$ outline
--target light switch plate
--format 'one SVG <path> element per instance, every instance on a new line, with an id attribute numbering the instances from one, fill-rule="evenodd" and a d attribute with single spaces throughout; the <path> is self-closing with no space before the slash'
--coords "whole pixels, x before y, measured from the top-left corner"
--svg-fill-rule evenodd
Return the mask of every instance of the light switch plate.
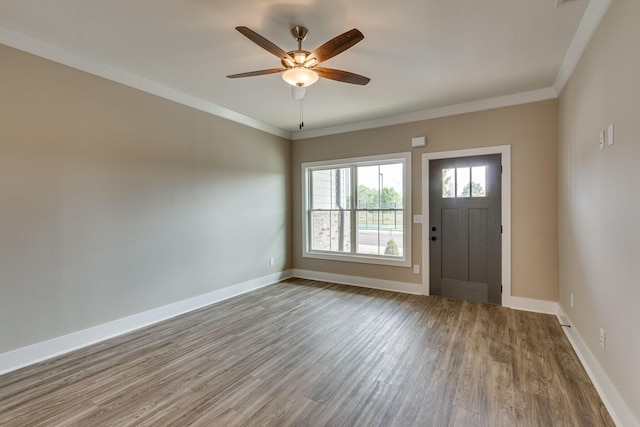
<path id="1" fill-rule="evenodd" d="M 614 124 L 610 124 L 608 127 L 607 132 L 608 130 L 607 137 L 607 145 L 613 145 L 614 141 Z"/>
<path id="2" fill-rule="evenodd" d="M 422 216 L 423 215 L 413 215 L 413 223 L 417 224 L 421 224 L 423 219 Z"/>
<path id="3" fill-rule="evenodd" d="M 600 133 L 599 142 L 599 146 L 600 150 L 603 150 L 605 147 L 605 130 L 602 130 Z"/>

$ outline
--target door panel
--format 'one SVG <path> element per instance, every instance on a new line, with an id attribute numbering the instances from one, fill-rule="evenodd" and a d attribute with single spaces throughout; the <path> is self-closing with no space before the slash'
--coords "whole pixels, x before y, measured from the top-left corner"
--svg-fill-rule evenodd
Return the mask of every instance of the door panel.
<path id="1" fill-rule="evenodd" d="M 469 216 L 469 281 L 488 283 L 488 278 L 488 214 L 487 209 L 472 208 L 468 210 Z"/>
<path id="2" fill-rule="evenodd" d="M 501 304 L 501 195 L 500 164 L 501 155 L 491 155 L 430 161 L 429 171 L 430 207 L 430 294 L 495 304 Z"/>
<path id="3" fill-rule="evenodd" d="M 471 301 L 484 303 L 488 302 L 488 283 L 474 282 L 462 280 L 447 279 L 443 278 L 442 281 L 442 291 L 440 295 L 446 297 Z"/>
<path id="4" fill-rule="evenodd" d="M 461 269 L 459 265 L 461 260 L 461 250 L 464 246 L 464 242 L 459 241 L 464 237 L 464 232 L 460 230 L 464 226 L 464 222 L 460 218 L 460 211 L 457 209 L 442 209 L 441 241 L 442 249 L 442 278 L 459 279 L 459 274 Z"/>

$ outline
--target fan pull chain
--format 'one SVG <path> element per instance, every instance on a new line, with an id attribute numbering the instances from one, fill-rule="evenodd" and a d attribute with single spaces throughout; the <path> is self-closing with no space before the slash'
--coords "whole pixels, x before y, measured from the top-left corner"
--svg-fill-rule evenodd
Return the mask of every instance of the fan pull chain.
<path id="1" fill-rule="evenodd" d="M 303 98 L 300 98 L 300 122 L 299 127 L 300 131 L 304 126 L 303 115 Z"/>

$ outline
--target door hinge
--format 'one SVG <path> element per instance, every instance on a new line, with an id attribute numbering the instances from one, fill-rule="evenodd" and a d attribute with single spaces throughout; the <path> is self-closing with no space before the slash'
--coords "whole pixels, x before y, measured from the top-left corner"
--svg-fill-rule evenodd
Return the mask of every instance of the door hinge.
<path id="1" fill-rule="evenodd" d="M 500 233 L 503 234 L 503 227 L 501 224 Z"/>
<path id="2" fill-rule="evenodd" d="M 501 294 L 503 291 L 503 287 L 501 284 Z"/>
<path id="3" fill-rule="evenodd" d="M 500 172 L 503 173 L 503 167 L 501 164 Z"/>

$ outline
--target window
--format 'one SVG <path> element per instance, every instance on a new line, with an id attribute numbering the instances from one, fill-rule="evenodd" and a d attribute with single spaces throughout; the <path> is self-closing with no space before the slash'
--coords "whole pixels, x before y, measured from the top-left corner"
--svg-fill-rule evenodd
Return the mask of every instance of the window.
<path id="1" fill-rule="evenodd" d="M 442 170 L 442 198 L 465 198 L 486 197 L 486 166 L 478 166 L 474 167 L 446 168 Z"/>
<path id="2" fill-rule="evenodd" d="M 411 262 L 410 251 L 410 153 L 390 155 L 303 164 L 303 253 L 304 257 L 393 265 L 409 266 Z"/>

